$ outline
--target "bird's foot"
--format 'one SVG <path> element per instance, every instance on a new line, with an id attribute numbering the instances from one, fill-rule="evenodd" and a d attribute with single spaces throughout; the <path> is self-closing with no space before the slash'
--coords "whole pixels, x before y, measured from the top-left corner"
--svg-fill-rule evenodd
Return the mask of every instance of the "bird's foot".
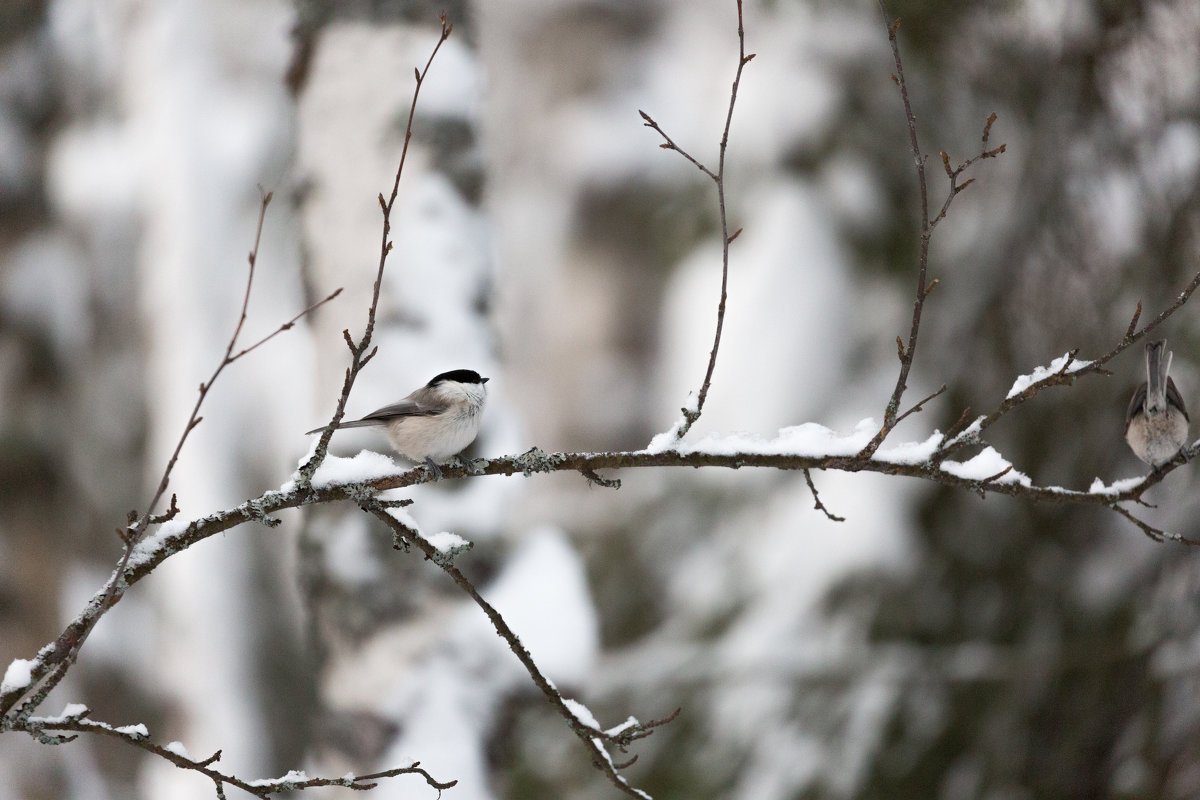
<path id="1" fill-rule="evenodd" d="M 439 482 L 442 478 L 442 473 L 439 465 L 432 460 L 432 458 L 426 457 L 424 464 L 434 482 Z"/>

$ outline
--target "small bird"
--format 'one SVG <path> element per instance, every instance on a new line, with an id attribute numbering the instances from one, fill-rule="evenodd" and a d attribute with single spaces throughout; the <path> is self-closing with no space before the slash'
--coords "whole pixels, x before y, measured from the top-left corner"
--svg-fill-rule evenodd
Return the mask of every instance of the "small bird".
<path id="1" fill-rule="evenodd" d="M 436 375 L 426 384 L 397 402 L 379 409 L 358 420 L 340 422 L 339 428 L 384 426 L 394 449 L 405 458 L 428 466 L 437 480 L 442 474 L 437 464 L 462 451 L 476 438 L 481 422 L 481 415 L 486 396 L 486 378 L 469 369 L 457 369 Z M 321 432 L 323 427 L 308 431 L 306 435 Z"/>
<path id="2" fill-rule="evenodd" d="M 1189 418 L 1182 398 L 1174 382 L 1168 375 L 1173 355 L 1167 350 L 1164 360 L 1165 339 L 1147 343 L 1145 349 L 1147 380 L 1138 387 L 1133 396 L 1126 413 L 1125 438 L 1138 458 L 1156 468 L 1171 460 L 1186 442 L 1188 435 Z"/>

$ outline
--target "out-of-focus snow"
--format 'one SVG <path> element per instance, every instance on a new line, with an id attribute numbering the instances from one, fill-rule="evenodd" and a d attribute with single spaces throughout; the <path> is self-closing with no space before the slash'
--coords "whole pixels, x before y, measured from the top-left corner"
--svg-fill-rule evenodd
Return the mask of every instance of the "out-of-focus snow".
<path id="1" fill-rule="evenodd" d="M 596 613 L 590 597 L 584 566 L 579 554 L 558 529 L 544 527 L 532 531 L 521 541 L 500 574 L 483 592 L 484 596 L 504 617 L 546 675 L 560 685 L 581 682 L 586 677 L 595 658 L 599 643 Z M 509 666 L 510 677 L 517 680 L 527 680 L 527 673 L 496 634 L 487 618 L 474 605 L 464 608 L 461 625 L 469 640 L 499 654 Z"/>
<path id="2" fill-rule="evenodd" d="M 470 800 L 489 798 L 484 742 L 496 702 L 511 690 L 530 685 L 528 673 L 498 635 L 486 615 L 475 604 L 456 601 L 450 606 L 430 610 L 424 619 L 406 629 L 398 627 L 393 635 L 384 632 L 371 644 L 372 652 L 360 652 L 345 668 L 358 676 L 359 701 L 385 717 L 402 720 L 401 734 L 379 763 L 394 764 L 417 760 L 436 777 L 458 779 L 457 793 Z M 543 671 L 557 685 L 582 683 L 589 673 L 598 648 L 598 627 L 581 558 L 559 530 L 544 527 L 526 534 L 495 580 L 479 589 L 483 597 L 499 611 Z M 428 653 L 414 652 L 421 628 L 444 633 Z M 353 688 L 345 684 L 346 677 L 330 676 L 343 694 Z M 387 661 L 386 668 L 378 671 L 372 665 L 377 658 Z"/>
<path id="3" fill-rule="evenodd" d="M 349 587 L 365 585 L 380 578 L 383 573 L 383 567 L 372 545 L 372 539 L 379 533 L 371 530 L 368 517 L 362 513 L 343 520 L 341 524 L 326 532 L 318 541 L 325 554 L 323 562 L 331 577 Z"/>
<path id="4" fill-rule="evenodd" d="M 855 339 L 827 333 L 844 328 L 846 310 L 857 306 L 843 267 L 847 262 L 823 199 L 808 185 L 783 179 L 755 184 L 739 193 L 732 228 L 747 220 L 745 231 L 730 246 L 729 300 L 718 362 L 702 416 L 693 430 L 693 434 L 745 428 L 749 419 L 771 431 L 835 409 L 844 414 L 856 398 L 831 398 L 818 387 L 841 386 L 847 377 L 843 364 Z M 721 275 L 720 241 L 701 242 L 676 270 L 668 285 L 661 320 L 662 339 L 660 381 L 654 394 L 666 420 L 702 379 L 711 344 Z M 821 346 L 814 346 L 815 337 L 821 337 Z"/>
<path id="5" fill-rule="evenodd" d="M 78 272 L 86 268 L 84 259 L 73 242 L 66 236 L 39 235 L 27 238 L 20 247 L 9 253 L 0 276 L 0 310 L 15 322 L 19 322 L 32 330 L 46 330 L 60 360 L 71 363 L 84 348 L 87 340 L 92 334 L 92 317 L 86 285 L 77 279 Z"/>

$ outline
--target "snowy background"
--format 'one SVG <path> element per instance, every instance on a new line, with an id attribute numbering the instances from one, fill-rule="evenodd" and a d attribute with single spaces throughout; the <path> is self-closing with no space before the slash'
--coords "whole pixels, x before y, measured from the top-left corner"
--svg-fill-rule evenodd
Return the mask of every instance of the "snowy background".
<path id="1" fill-rule="evenodd" d="M 455 27 L 423 89 L 380 310 L 379 355 L 360 379 L 348 413 L 376 409 L 445 369 L 472 368 L 491 378 L 488 415 L 472 454 L 639 448 L 670 425 L 704 374 L 720 277 L 719 231 L 712 185 L 640 123 L 643 108 L 686 150 L 714 167 L 737 51 L 734 0 L 519 0 L 467 3 L 246 0 L 28 0 L 0 6 L 0 664 L 33 655 L 105 580 L 120 552 L 113 529 L 144 502 L 237 318 L 261 187 L 273 191 L 250 309 L 249 342 L 341 285 L 343 296 L 227 372 L 211 394 L 171 484 L 186 517 L 232 506 L 286 481 L 309 444 L 302 432 L 329 419 L 348 358 L 340 331 L 361 332 L 379 250 L 378 193 L 390 191 L 417 67 L 429 56 L 443 4 Z M 1189 798 L 1200 790 L 1200 552 L 1156 544 L 1100 508 L 1041 507 L 872 475 L 813 475 L 838 524 L 816 511 L 802 475 L 754 470 L 634 470 L 615 494 L 573 474 L 476 480 L 414 490 L 412 514 L 426 532 L 452 531 L 476 543 L 457 563 L 506 615 L 549 676 L 608 725 L 684 712 L 639 746 L 629 779 L 658 798 Z M 950 390 L 893 435 L 916 441 L 1002 399 L 1015 378 L 1075 347 L 1095 356 L 1122 335 L 1139 298 L 1154 315 L 1200 267 L 1200 6 L 1191 0 L 1122 4 L 1041 0 L 995 4 L 893 2 L 936 204 L 945 196 L 937 150 L 957 161 L 975 154 L 988 113 L 1007 154 L 981 165 L 934 240 L 931 296 L 908 397 Z M 356 509 L 329 507 L 287 514 L 280 529 L 240 527 L 172 558 L 103 621 L 45 711 L 82 701 L 111 724 L 145 723 L 160 743 L 176 740 L 243 777 L 364 772 L 420 761 L 457 799 L 616 797 L 474 606 L 430 563 L 391 551 L 391 537 Z M 863 417 L 880 416 L 896 374 L 894 336 L 907 332 L 915 272 L 916 186 L 883 23 L 873 1 L 747 0 L 747 68 L 730 140 L 728 203 L 734 242 L 726 334 L 707 409 L 691 437 L 736 430 L 763 436 L 809 420 L 848 434 Z M 1083 488 L 1143 471 L 1121 440 L 1122 411 L 1143 367 L 1133 351 L 1114 363 L 1115 374 L 1044 394 L 994 430 L 994 444 L 1036 482 Z M 8 734 L 0 751 L 0 798 L 212 797 L 211 784 L 116 743 L 85 738 L 54 749 Z M 1200 539 L 1188 466 L 1150 492 L 1152 522 Z M 1176 380 L 1189 403 L 1196 397 L 1200 327 L 1190 304 L 1168 326 Z M 376 798 L 434 797 L 419 778 L 394 778 L 373 791 Z M 378 437 L 347 432 L 334 444 L 341 455 L 383 446 Z"/>

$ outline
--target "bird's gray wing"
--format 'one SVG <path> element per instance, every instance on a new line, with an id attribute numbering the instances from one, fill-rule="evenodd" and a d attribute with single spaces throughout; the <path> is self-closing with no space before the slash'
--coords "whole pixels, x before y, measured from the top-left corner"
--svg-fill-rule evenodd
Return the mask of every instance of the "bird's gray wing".
<path id="1" fill-rule="evenodd" d="M 378 409 L 363 417 L 362 421 L 367 422 L 384 423 L 398 417 L 423 416 L 430 416 L 444 413 L 449 407 L 449 403 L 444 402 L 416 401 L 406 398 L 393 404 Z"/>
<path id="2" fill-rule="evenodd" d="M 384 425 L 399 417 L 430 416 L 442 413 L 449 407 L 449 403 L 439 402 L 419 402 L 406 398 L 393 404 L 383 407 L 372 412 L 361 419 L 352 421 L 344 421 L 339 424 L 338 429 Z M 323 430 L 323 427 L 308 431 L 306 435 L 317 433 Z"/>
<path id="3" fill-rule="evenodd" d="M 1168 377 L 1167 382 L 1166 394 L 1170 403 L 1172 402 L 1179 407 L 1185 418 L 1190 421 L 1190 418 L 1187 413 L 1183 399 L 1172 378 Z"/>
<path id="4" fill-rule="evenodd" d="M 1141 411 L 1146 399 L 1148 391 L 1148 384 L 1144 382 L 1136 389 L 1127 409 L 1125 424 L 1127 428 L 1135 415 Z"/>

